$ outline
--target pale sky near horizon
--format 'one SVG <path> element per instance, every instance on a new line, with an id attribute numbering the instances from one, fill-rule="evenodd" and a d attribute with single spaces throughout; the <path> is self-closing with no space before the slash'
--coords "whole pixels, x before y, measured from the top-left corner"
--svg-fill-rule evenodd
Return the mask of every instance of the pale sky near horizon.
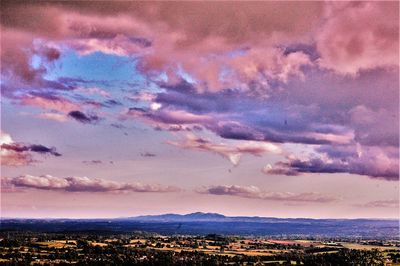
<path id="1" fill-rule="evenodd" d="M 1 217 L 48 217 L 83 218 L 120 217 L 168 213 L 215 212 L 231 216 L 261 216 L 327 218 L 399 218 L 399 2 L 293 2 L 186 2 L 182 3 L 138 2 L 2 3 L 1 32 Z"/>

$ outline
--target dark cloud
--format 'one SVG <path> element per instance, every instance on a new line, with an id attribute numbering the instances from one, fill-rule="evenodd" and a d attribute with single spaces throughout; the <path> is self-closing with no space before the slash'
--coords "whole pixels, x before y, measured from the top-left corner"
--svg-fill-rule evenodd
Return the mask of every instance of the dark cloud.
<path id="1" fill-rule="evenodd" d="M 45 46 L 41 46 L 39 50 L 36 52 L 49 62 L 55 61 L 56 60 L 60 58 L 61 54 L 61 52 L 57 49 L 53 47 Z"/>
<path id="2" fill-rule="evenodd" d="M 34 152 L 42 154 L 50 154 L 54 156 L 60 156 L 62 155 L 55 150 L 57 149 L 53 147 L 51 148 L 38 144 L 28 144 L 28 145 L 16 143 L 11 143 L 13 144 L 3 144 L 1 145 L 1 149 L 20 153 L 23 152 Z"/>
<path id="3" fill-rule="evenodd" d="M 112 99 L 108 100 L 107 99 L 104 103 L 104 104 L 106 107 L 121 106 L 122 104 L 122 103 L 116 100 Z"/>
<path id="4" fill-rule="evenodd" d="M 58 157 L 62 155 L 53 147 L 49 147 L 39 144 L 34 144 L 14 142 L 9 134 L 4 132 L 0 131 L 1 146 L 1 157 L 0 161 L 2 165 L 11 166 L 23 166 L 28 165 L 32 163 L 37 162 L 34 158 L 33 154 L 37 153 L 43 155 L 52 155 Z"/>
<path id="5" fill-rule="evenodd" d="M 91 124 L 95 123 L 99 121 L 99 117 L 95 115 L 86 115 L 85 113 L 75 110 L 77 111 L 72 111 L 68 113 L 68 115 L 79 122 L 86 124 Z"/>
<path id="6" fill-rule="evenodd" d="M 44 154 L 47 153 L 51 154 L 55 156 L 61 156 L 61 154 L 55 151 L 57 150 L 54 147 L 50 148 L 47 147 L 42 145 L 38 145 L 32 144 L 34 145 L 30 145 L 29 148 L 30 151 Z"/>

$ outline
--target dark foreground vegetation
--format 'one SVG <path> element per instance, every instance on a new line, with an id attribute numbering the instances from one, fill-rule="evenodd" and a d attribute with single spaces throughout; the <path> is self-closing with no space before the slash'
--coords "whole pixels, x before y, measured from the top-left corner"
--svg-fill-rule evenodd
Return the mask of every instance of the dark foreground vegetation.
<path id="1" fill-rule="evenodd" d="M 394 240 L 376 241 L 364 241 L 344 242 L 339 239 L 335 241 L 318 239 L 279 240 L 259 238 L 225 237 L 216 235 L 198 236 L 162 236 L 154 234 L 138 233 L 116 235 L 106 234 L 36 233 L 28 232 L 2 231 L 0 235 L 0 265 L 65 265 L 69 264 L 86 265 L 243 265 L 393 265 L 400 262 L 399 241 Z"/>

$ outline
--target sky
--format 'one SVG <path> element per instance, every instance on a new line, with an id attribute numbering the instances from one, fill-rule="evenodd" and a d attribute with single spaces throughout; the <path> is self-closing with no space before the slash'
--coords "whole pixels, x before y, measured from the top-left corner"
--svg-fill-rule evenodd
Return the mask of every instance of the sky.
<path id="1" fill-rule="evenodd" d="M 35 2 L 1 1 L 1 217 L 105 218 L 167 213 L 214 212 L 232 216 L 304 217 L 319 218 L 399 218 L 399 2 L 167 2 Z"/>

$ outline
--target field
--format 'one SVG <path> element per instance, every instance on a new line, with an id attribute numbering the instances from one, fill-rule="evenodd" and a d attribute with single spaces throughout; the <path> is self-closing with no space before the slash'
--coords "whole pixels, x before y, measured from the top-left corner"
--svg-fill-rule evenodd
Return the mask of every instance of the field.
<path id="1" fill-rule="evenodd" d="M 362 250 L 371 250 L 376 249 L 382 251 L 387 250 L 394 251 L 399 250 L 399 247 L 391 246 L 384 246 L 372 245 L 368 245 L 356 243 L 340 242 L 340 244 L 344 247 L 349 249 Z"/>
<path id="2" fill-rule="evenodd" d="M 100 265 L 115 264 L 144 265 L 300 265 L 329 265 L 333 262 L 337 265 L 356 265 L 347 262 L 358 262 L 358 265 L 397 265 L 400 261 L 400 240 L 358 240 L 350 241 L 327 239 L 298 239 L 256 238 L 212 235 L 202 236 L 163 236 L 155 234 L 125 234 L 121 235 L 79 234 L 45 234 L 28 232 L 24 233 L 8 232 L 7 235 L 3 233 L 0 239 L 0 264 L 7 264 L 55 264 L 90 264 L 95 262 Z"/>

